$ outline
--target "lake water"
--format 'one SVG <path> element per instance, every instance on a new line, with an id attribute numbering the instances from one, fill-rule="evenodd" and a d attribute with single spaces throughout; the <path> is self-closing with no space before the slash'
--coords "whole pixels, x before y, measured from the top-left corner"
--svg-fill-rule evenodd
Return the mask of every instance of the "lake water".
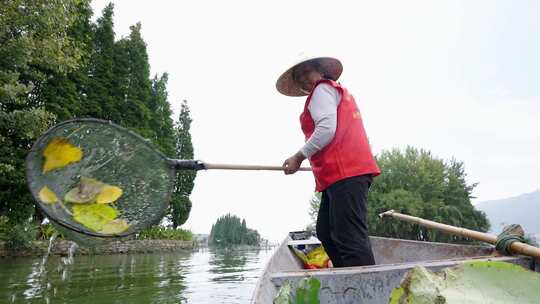
<path id="1" fill-rule="evenodd" d="M 227 250 L 199 249 L 198 251 L 152 254 L 75 256 L 72 261 L 62 257 L 52 256 L 44 263 L 43 258 L 0 258 L 0 303 L 189 303 L 248 303 L 256 282 L 273 250 L 247 250 L 241 251 Z"/>

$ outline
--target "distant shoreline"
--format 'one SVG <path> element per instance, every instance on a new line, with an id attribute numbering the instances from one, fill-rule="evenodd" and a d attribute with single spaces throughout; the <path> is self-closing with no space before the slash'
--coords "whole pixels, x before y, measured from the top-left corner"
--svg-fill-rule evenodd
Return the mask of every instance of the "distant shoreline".
<path id="1" fill-rule="evenodd" d="M 163 240 L 135 240 L 115 241 L 105 244 L 97 246 L 92 253 L 100 255 L 115 254 L 138 254 L 164 252 L 171 252 L 185 250 L 192 250 L 197 247 L 194 241 L 170 240 L 165 239 Z M 18 250 L 10 250 L 6 247 L 5 242 L 0 242 L 0 257 L 14 257 L 37 256 L 43 256 L 47 251 L 49 245 L 49 241 L 34 241 L 31 248 Z M 66 240 L 57 240 L 53 242 L 50 254 L 53 255 L 67 256 L 71 248 L 77 248 L 74 255 L 86 255 L 90 253 L 89 249 L 83 246 L 74 245 L 74 242 Z"/>
<path id="2" fill-rule="evenodd" d="M 256 245 L 258 246 L 252 245 L 234 245 L 222 246 L 208 245 L 210 246 L 198 247 L 201 248 L 216 249 L 220 250 L 241 251 L 262 250 L 268 250 L 273 248 L 277 246 L 271 245 L 266 246 Z"/>

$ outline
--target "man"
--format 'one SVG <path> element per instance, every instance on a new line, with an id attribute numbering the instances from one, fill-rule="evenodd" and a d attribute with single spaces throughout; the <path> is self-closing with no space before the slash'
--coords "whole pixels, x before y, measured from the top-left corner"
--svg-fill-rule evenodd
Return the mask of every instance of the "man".
<path id="1" fill-rule="evenodd" d="M 296 153 L 284 162 L 285 174 L 292 174 L 296 172 L 305 158 L 309 159 L 316 180 L 316 191 L 323 193 L 316 226 L 317 234 L 330 258 L 334 267 L 344 267 L 370 265 L 375 264 L 367 230 L 367 193 L 374 176 L 380 175 L 380 171 L 372 154 L 358 108 L 352 95 L 337 81 L 343 69 L 339 60 L 327 57 L 320 57 L 303 61 L 290 68 L 280 76 L 276 84 L 277 90 L 287 96 L 308 96 L 300 119 L 301 127 L 306 139 L 304 146 Z"/>

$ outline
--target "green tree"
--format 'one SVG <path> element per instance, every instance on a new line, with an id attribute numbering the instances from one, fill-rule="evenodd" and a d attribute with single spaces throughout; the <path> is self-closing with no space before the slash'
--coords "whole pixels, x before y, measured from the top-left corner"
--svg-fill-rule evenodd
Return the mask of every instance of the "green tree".
<path id="1" fill-rule="evenodd" d="M 90 117 L 109 119 L 117 123 L 122 124 L 120 117 L 119 105 L 113 90 L 116 86 L 113 69 L 115 57 L 115 38 L 113 18 L 114 14 L 114 7 L 112 3 L 103 8 L 102 15 L 94 26 L 92 46 L 93 51 L 88 66 L 88 72 L 87 89 L 84 98 L 84 106 L 81 107 L 80 115 Z"/>
<path id="2" fill-rule="evenodd" d="M 142 38 L 141 33 L 141 23 L 135 25 L 130 27 L 130 35 L 116 42 L 114 52 L 114 83 L 113 94 L 115 101 L 119 105 L 118 110 L 121 113 L 120 124 L 135 131 L 144 137 L 150 139 L 156 139 L 155 130 L 151 129 L 149 125 L 152 115 L 149 106 L 152 102 L 152 87 L 150 79 L 150 68 L 146 48 L 146 44 Z"/>
<path id="3" fill-rule="evenodd" d="M 87 101 L 86 97 L 88 92 L 89 72 L 89 61 L 93 53 L 94 31 L 94 26 L 90 19 L 92 15 L 92 10 L 88 1 L 81 1 L 77 3 L 77 14 L 75 19 L 67 31 L 68 37 L 77 42 L 82 52 L 78 67 L 66 73 L 61 73 L 50 71 L 48 79 L 44 84 L 42 88 L 42 98 L 46 110 L 55 114 L 57 121 L 61 121 L 74 118 L 79 116 L 83 113 L 82 108 L 87 108 Z"/>
<path id="4" fill-rule="evenodd" d="M 384 151 L 376 158 L 383 174 L 375 178 L 369 193 L 369 200 L 368 217 L 370 233 L 374 235 L 429 241 L 464 242 L 470 241 L 460 237 L 452 236 L 394 220 L 382 221 L 378 218 L 378 214 L 387 210 L 393 209 L 407 214 L 480 231 L 488 231 L 489 223 L 484 213 L 475 209 L 471 202 L 472 192 L 476 184 L 467 184 L 464 164 L 453 159 L 446 161 L 435 157 L 428 151 L 408 147 L 403 151 L 396 149 L 389 151 Z"/>
<path id="5" fill-rule="evenodd" d="M 66 75 L 79 67 L 81 59 L 85 54 L 84 47 L 70 35 L 70 31 L 80 18 L 80 7 L 89 5 L 88 1 L 50 1 L 38 0 L 28 1 L 20 0 L 3 2 L 0 6 L 0 214 L 7 216 L 12 224 L 24 222 L 32 215 L 34 209 L 31 197 L 26 188 L 24 174 L 24 157 L 36 138 L 54 122 L 55 116 L 44 108 L 43 88 L 53 75 Z"/>
<path id="6" fill-rule="evenodd" d="M 176 132 L 172 118 L 171 119 L 172 113 L 168 99 L 167 85 L 168 79 L 168 74 L 164 73 L 161 77 L 155 76 L 152 80 L 152 92 L 150 101 L 148 107 L 152 114 L 149 124 L 149 126 L 154 132 L 153 142 L 158 146 L 163 153 L 169 157 L 176 157 Z M 193 151 L 192 146 L 190 151 Z"/>
<path id="7" fill-rule="evenodd" d="M 255 246 L 259 245 L 260 239 L 259 233 L 255 230 L 246 227 L 245 219 L 241 220 L 239 217 L 229 214 L 228 214 L 217 219 L 216 223 L 212 225 L 212 226 L 209 238 L 209 244 L 219 246 L 244 245 L 250 245 Z"/>
<path id="8" fill-rule="evenodd" d="M 194 181 L 196 176 L 196 172 L 191 170 L 181 170 L 176 173 L 176 182 L 170 208 L 170 219 L 174 228 L 183 224 L 188 219 L 192 204 L 189 198 L 194 186 Z M 190 116 L 190 111 L 186 101 L 184 100 L 181 106 L 181 109 L 175 130 L 176 148 L 176 157 L 179 159 L 193 159 L 194 154 L 190 131 L 191 124 L 192 120 Z"/>
<path id="9" fill-rule="evenodd" d="M 89 75 L 87 89 L 88 94 L 84 94 L 85 107 L 81 110 L 81 115 L 111 120 L 138 133 L 151 140 L 153 144 L 169 157 L 173 157 L 175 152 L 173 122 L 171 117 L 172 113 L 168 100 L 167 87 L 168 74 L 163 74 L 160 78 L 156 75 L 152 80 L 149 78 L 150 68 L 146 44 L 141 35 L 141 24 L 139 23 L 130 27 L 130 35 L 115 42 L 114 25 L 114 7 L 112 3 L 105 7 L 100 18 L 98 18 L 93 37 L 93 52 L 87 70 Z"/>

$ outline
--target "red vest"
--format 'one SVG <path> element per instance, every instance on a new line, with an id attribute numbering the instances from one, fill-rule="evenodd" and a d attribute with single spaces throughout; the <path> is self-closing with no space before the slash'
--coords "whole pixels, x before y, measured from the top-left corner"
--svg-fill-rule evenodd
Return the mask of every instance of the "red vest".
<path id="1" fill-rule="evenodd" d="M 336 88 L 341 93 L 341 98 L 337 110 L 337 126 L 335 135 L 331 142 L 321 150 L 314 154 L 309 159 L 315 177 L 316 185 L 316 191 L 322 191 L 336 182 L 349 177 L 368 174 L 379 175 L 380 171 L 372 154 L 363 124 L 360 113 L 353 97 L 348 91 L 337 82 L 329 80 L 320 80 L 315 86 L 324 82 Z M 301 127 L 307 141 L 311 136 L 315 129 L 315 125 L 308 108 L 314 89 L 305 102 L 304 110 L 300 117 Z"/>

